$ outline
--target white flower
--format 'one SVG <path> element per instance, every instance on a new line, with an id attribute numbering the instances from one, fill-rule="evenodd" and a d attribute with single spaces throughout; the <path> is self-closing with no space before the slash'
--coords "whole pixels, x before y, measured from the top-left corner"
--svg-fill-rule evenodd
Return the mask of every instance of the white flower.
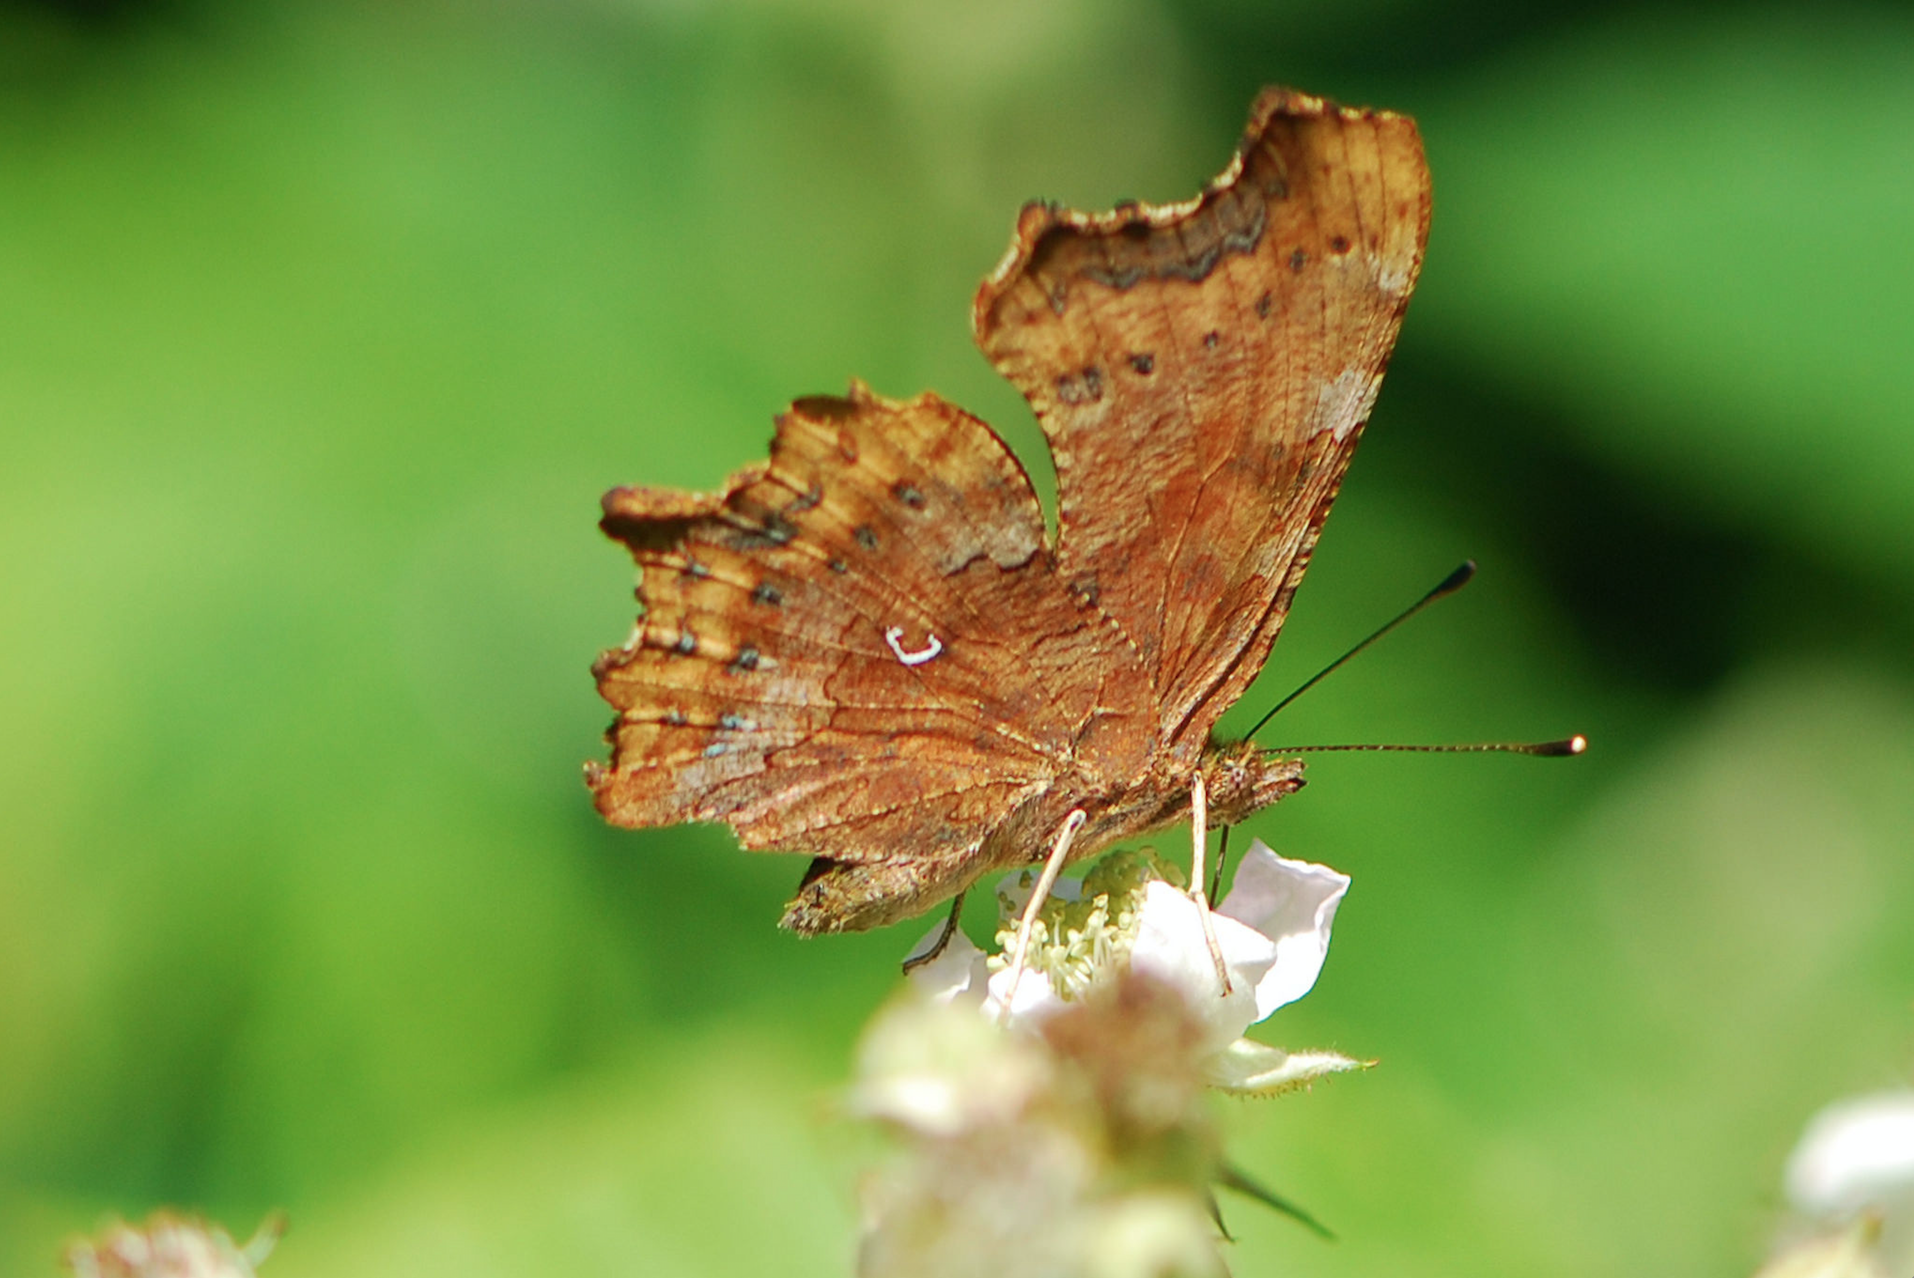
<path id="1" fill-rule="evenodd" d="M 1838 1232 L 1818 1237 L 1783 1254 L 1775 1264 L 1806 1256 L 1827 1257 L 1826 1268 L 1771 1269 L 1775 1273 L 1870 1274 L 1884 1270 L 1896 1274 L 1914 1271 L 1914 1089 L 1853 1098 L 1827 1107 L 1812 1119 L 1789 1160 L 1785 1175 L 1788 1196 L 1797 1211 L 1821 1227 L 1838 1226 Z"/>
<path id="2" fill-rule="evenodd" d="M 1221 1174 L 1219 1139 L 1201 1071 L 1202 1027 L 1180 993 L 1133 972 L 1106 982 L 1023 1032 L 1008 1033 L 973 1009 L 904 998 L 882 1011 L 865 1036 L 849 1101 L 854 1112 L 876 1121 L 892 1136 L 890 1157 L 863 1184 L 864 1227 L 857 1263 L 862 1278 L 1226 1278 L 1208 1190 Z"/>
<path id="3" fill-rule="evenodd" d="M 195 1217 L 182 1217 L 161 1210 L 138 1227 L 117 1222 L 105 1230 L 99 1240 L 77 1243 L 68 1248 L 65 1261 L 75 1278 L 253 1278 L 256 1266 L 271 1252 L 284 1226 L 283 1217 L 270 1215 L 248 1243 L 239 1247 L 225 1230 Z"/>
<path id="4" fill-rule="evenodd" d="M 1847 1100 L 1827 1107 L 1814 1117 L 1790 1158 L 1785 1180 L 1790 1200 L 1803 1212 L 1818 1216 L 1842 1216 L 1871 1206 L 1880 1211 L 1914 1198 L 1914 1094 L 1914 1090 L 1882 1093 Z"/>
<path id="5" fill-rule="evenodd" d="M 1079 999 L 1087 988 L 1128 967 L 1178 990 L 1203 1026 L 1210 1083 L 1230 1091 L 1268 1093 L 1299 1086 L 1323 1074 L 1356 1068 L 1361 1063 L 1331 1052 L 1290 1053 L 1240 1037 L 1248 1027 L 1310 991 L 1325 961 L 1333 919 L 1351 879 L 1328 867 L 1279 857 L 1258 839 L 1242 860 L 1231 891 L 1214 911 L 1213 926 L 1231 984 L 1225 995 L 1205 938 L 1197 903 L 1163 878 L 1163 866 L 1139 855 L 1109 857 L 1079 885 L 1059 882 L 1034 931 L 1028 967 L 1018 982 L 1008 1019 L 1012 1023 L 1038 1023 Z M 986 956 L 959 931 L 938 958 L 912 972 L 917 986 L 939 1002 L 977 1003 L 991 1020 L 1002 1017 L 1012 978 L 1003 955 Z M 1014 893 L 1002 897 L 1005 918 L 1015 920 L 1023 901 Z M 998 935 L 1002 947 L 1014 932 L 1014 922 Z"/>

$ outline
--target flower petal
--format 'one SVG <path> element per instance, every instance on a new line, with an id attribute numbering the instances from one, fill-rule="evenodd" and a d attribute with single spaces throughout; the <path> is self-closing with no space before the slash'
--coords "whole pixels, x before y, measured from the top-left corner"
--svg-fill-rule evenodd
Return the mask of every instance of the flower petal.
<path id="1" fill-rule="evenodd" d="M 1052 1015 L 1068 1006 L 1058 993 L 1048 974 L 1042 971 L 1026 967 L 1018 983 L 1014 1002 L 1007 1018 L 1010 1023 L 1034 1021 Z M 1007 967 L 989 975 L 987 991 L 982 1006 L 986 1017 L 994 1023 L 1001 1017 L 1009 993 L 1011 973 Z"/>
<path id="2" fill-rule="evenodd" d="M 859 1048 L 858 1080 L 849 1098 L 850 1111 L 928 1136 L 950 1137 L 983 1123 L 1011 1121 L 1031 1096 L 1046 1086 L 1048 1064 L 1024 1036 L 1003 1035 L 995 1024 L 971 1011 L 907 998 L 882 1011 L 869 1027 Z"/>
<path id="3" fill-rule="evenodd" d="M 1260 840 L 1255 840 L 1239 865 L 1231 890 L 1217 909 L 1219 914 L 1234 919 L 1272 940 L 1276 959 L 1256 986 L 1256 1021 L 1305 995 L 1313 986 L 1325 962 L 1334 916 L 1352 880 L 1327 866 L 1279 857 Z"/>
<path id="4" fill-rule="evenodd" d="M 988 973 L 985 954 L 960 929 L 952 934 L 944 950 L 936 959 L 911 969 L 908 975 L 914 990 L 936 1003 L 962 1003 L 979 1002 L 983 999 Z M 912 950 L 906 964 L 929 950 L 944 926 L 939 923 Z"/>
<path id="5" fill-rule="evenodd" d="M 1085 1260 L 1081 1272 L 1108 1278 L 1156 1278 L 1161 1275 L 1177 1275 L 1192 1278 L 1227 1278 L 1228 1272 L 1217 1253 L 1215 1228 L 1199 1195 L 1155 1188 L 1134 1191 L 1085 1211 L 1080 1222 Z"/>
<path id="6" fill-rule="evenodd" d="M 1205 1024 L 1212 1047 L 1218 1049 L 1235 1039 L 1259 1016 L 1257 989 L 1279 957 L 1275 944 L 1254 929 L 1226 916 L 1216 915 L 1212 919 L 1220 949 L 1231 978 L 1232 991 L 1224 996 L 1202 928 L 1199 906 L 1185 892 L 1163 881 L 1148 883 L 1129 960 L 1133 970 L 1173 986 Z"/>
<path id="7" fill-rule="evenodd" d="M 1896 1091 L 1855 1098 L 1824 1108 L 1810 1123 L 1787 1165 L 1786 1181 L 1789 1197 L 1802 1211 L 1815 1215 L 1842 1215 L 1868 1205 L 1880 1206 L 1914 1198 L 1914 1091 Z"/>
<path id="8" fill-rule="evenodd" d="M 1223 1051 L 1215 1054 L 1206 1061 L 1205 1068 L 1212 1086 L 1233 1093 L 1267 1095 L 1296 1089 L 1326 1075 L 1367 1068 L 1369 1064 L 1333 1052 L 1321 1051 L 1291 1053 L 1247 1039 L 1238 1039 Z"/>

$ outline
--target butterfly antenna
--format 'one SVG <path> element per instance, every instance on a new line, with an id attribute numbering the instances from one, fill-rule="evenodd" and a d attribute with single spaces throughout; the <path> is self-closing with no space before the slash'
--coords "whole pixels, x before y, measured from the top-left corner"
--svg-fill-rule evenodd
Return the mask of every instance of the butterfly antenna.
<path id="1" fill-rule="evenodd" d="M 1341 666 L 1398 626 L 1435 601 L 1458 591 L 1470 581 L 1477 571 L 1475 562 L 1469 559 L 1413 604 L 1348 650 L 1281 700 L 1244 734 L 1245 739 L 1251 738 L 1280 711 Z"/>
<path id="2" fill-rule="evenodd" d="M 1582 734 L 1577 734 L 1568 738 L 1538 743 L 1478 743 L 1449 745 L 1439 744 L 1350 744 L 1283 746 L 1270 749 L 1267 753 L 1283 755 L 1308 753 L 1365 751 L 1370 752 L 1475 753 L 1498 752 L 1543 757 L 1570 757 L 1582 754 L 1587 749 L 1587 740 Z"/>

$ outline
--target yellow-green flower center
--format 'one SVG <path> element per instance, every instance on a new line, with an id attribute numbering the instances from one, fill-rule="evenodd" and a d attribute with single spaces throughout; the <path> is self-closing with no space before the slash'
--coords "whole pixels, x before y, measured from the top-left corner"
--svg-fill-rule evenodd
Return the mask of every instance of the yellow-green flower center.
<path id="1" fill-rule="evenodd" d="M 1131 950 L 1148 882 L 1160 880 L 1181 885 L 1179 870 L 1146 850 L 1116 852 L 1100 861 L 1084 878 L 1075 900 L 1053 894 L 1040 909 L 1032 930 L 1026 968 L 1046 974 L 1060 999 L 1075 1001 Z M 999 952 L 987 960 L 992 971 L 1009 965 L 1022 910 L 999 888 L 1000 925 L 995 938 Z M 1028 870 L 1019 879 L 1026 892 L 1034 879 Z"/>

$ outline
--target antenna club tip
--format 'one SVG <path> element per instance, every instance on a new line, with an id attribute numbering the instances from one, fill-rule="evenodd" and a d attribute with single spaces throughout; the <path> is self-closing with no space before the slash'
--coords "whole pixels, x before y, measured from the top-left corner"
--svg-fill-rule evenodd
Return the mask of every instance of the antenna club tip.
<path id="1" fill-rule="evenodd" d="M 1588 744 L 1586 736 L 1580 734 L 1576 734 L 1566 739 L 1549 743 L 1538 752 L 1547 756 L 1560 757 L 1576 756 L 1585 752 Z"/>
<path id="2" fill-rule="evenodd" d="M 1477 571 L 1476 562 L 1471 558 L 1452 571 L 1426 598 L 1424 602 L 1450 594 L 1460 589 L 1470 581 Z"/>

